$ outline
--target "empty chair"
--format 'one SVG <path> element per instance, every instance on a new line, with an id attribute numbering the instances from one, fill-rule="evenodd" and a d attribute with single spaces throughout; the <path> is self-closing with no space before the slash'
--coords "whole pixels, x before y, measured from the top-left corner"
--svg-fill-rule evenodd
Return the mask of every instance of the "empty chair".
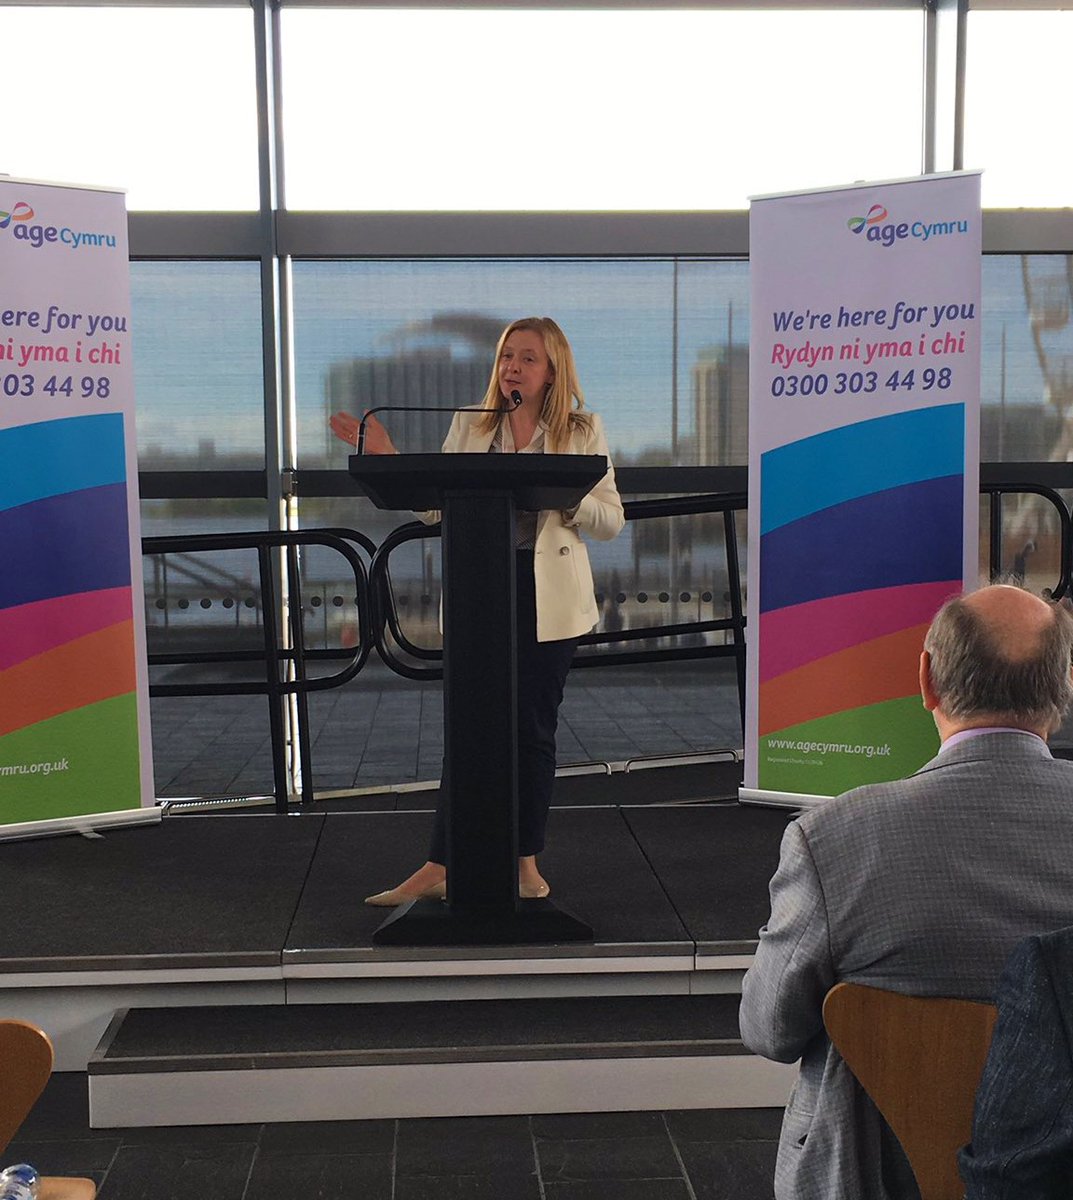
<path id="1" fill-rule="evenodd" d="M 993 1005 L 957 999 L 915 997 L 850 983 L 839 983 L 827 994 L 822 1013 L 830 1040 L 902 1144 L 924 1200 L 961 1200 L 965 1191 L 958 1172 L 958 1150 L 971 1136 L 974 1099 L 987 1055 L 996 1013 Z"/>
<path id="2" fill-rule="evenodd" d="M 35 1025 L 20 1020 L 0 1019 L 0 1165 L 6 1165 L 3 1153 L 41 1094 L 51 1073 L 54 1059 L 52 1044 L 46 1033 Z M 96 1185 L 90 1179 L 42 1176 L 37 1200 L 93 1200 L 96 1194 Z"/>

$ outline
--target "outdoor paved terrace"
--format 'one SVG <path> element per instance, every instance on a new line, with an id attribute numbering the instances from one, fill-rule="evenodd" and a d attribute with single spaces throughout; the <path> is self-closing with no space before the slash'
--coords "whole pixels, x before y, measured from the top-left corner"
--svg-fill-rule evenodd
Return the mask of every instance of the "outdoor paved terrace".
<path id="1" fill-rule="evenodd" d="M 576 670 L 569 675 L 560 717 L 557 754 L 560 765 L 592 761 L 620 762 L 636 758 L 741 748 L 742 740 L 734 665 L 730 659 Z M 443 746 L 442 683 L 410 681 L 392 673 L 374 655 L 350 686 L 310 696 L 314 785 L 316 791 L 374 788 L 439 779 Z M 158 698 L 151 701 L 156 791 L 161 798 L 215 794 L 243 795 L 271 792 L 272 780 L 267 702 L 262 697 Z"/>

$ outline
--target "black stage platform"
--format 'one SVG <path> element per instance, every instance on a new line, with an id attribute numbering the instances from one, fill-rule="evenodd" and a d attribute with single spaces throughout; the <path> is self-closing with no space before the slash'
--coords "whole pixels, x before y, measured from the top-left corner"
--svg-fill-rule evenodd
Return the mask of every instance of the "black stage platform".
<path id="1" fill-rule="evenodd" d="M 662 1008 L 669 1042 L 645 1051 L 651 1062 L 672 1052 L 675 1018 L 698 1056 L 711 1052 L 687 1001 L 710 996 L 720 1012 L 722 1042 L 745 1054 L 736 1039 L 736 996 L 768 907 L 768 890 L 787 812 L 743 807 L 724 797 L 736 787 L 737 764 L 711 764 L 560 779 L 541 866 L 559 905 L 593 925 L 594 942 L 556 945 L 448 947 L 376 946 L 372 937 L 387 913 L 362 904 L 364 895 L 393 885 L 424 858 L 435 792 L 409 791 L 331 801 L 291 815 L 242 810 L 219 814 L 170 814 L 158 825 L 119 828 L 94 837 L 71 835 L 0 844 L 0 861 L 12 916 L 0 931 L 0 1013 L 36 1020 L 54 1036 L 59 1070 L 84 1070 L 117 1011 L 128 1009 L 158 1009 L 163 1039 L 166 1014 L 177 1007 L 210 1010 L 231 1007 L 251 1020 L 272 1006 L 286 1006 L 313 1031 L 334 1005 L 536 1000 L 568 1002 L 570 997 L 684 997 Z M 748 1104 L 781 1103 L 765 1098 L 784 1085 L 766 1077 L 747 1097 Z M 364 1089 L 347 1079 L 337 1089 L 345 1103 Z M 611 1063 L 606 1086 L 617 1096 L 619 1064 Z M 699 1057 L 675 1068 L 679 1077 L 701 1069 Z M 648 803 L 607 803 L 611 794 Z M 399 1046 L 400 1064 L 409 1061 L 413 1049 Z M 144 1104 L 136 1089 L 122 1103 Z M 351 1065 L 365 1051 L 351 1047 Z M 563 1009 L 563 1029 L 575 1018 Z M 162 1123 L 183 1123 L 165 1112 Z"/>
<path id="2" fill-rule="evenodd" d="M 113 830 L 91 838 L 69 836 L 0 844 L 0 864 L 12 915 L 0 931 L 0 983 L 10 974 L 204 967 L 273 967 L 290 955 L 357 959 L 443 957 L 446 949 L 374 948 L 371 936 L 386 914 L 361 903 L 363 895 L 394 884 L 422 860 L 431 825 L 430 813 L 397 811 L 167 817 L 160 825 Z M 593 923 L 594 945 L 555 948 L 556 953 L 583 954 L 659 952 L 669 947 L 748 954 L 767 912 L 767 884 L 775 866 L 787 813 L 716 803 L 634 807 L 562 808 L 552 814 L 542 868 L 558 901 Z M 517 953 L 548 954 L 548 947 L 530 947 Z"/>

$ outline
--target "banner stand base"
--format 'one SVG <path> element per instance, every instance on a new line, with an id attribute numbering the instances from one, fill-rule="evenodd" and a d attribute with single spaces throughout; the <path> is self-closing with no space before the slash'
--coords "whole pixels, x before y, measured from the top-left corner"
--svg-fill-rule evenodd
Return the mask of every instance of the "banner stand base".
<path id="1" fill-rule="evenodd" d="M 753 788 L 741 786 L 738 792 L 738 800 L 740 805 L 806 810 L 819 806 L 834 797 L 828 796 L 785 792 Z"/>
<path id="2" fill-rule="evenodd" d="M 162 820 L 163 810 L 155 805 L 142 808 L 105 813 L 92 813 L 46 820 L 23 822 L 0 825 L 0 841 L 13 840 L 68 834 L 81 834 L 85 836 L 94 836 L 98 830 L 129 825 L 158 823 Z"/>

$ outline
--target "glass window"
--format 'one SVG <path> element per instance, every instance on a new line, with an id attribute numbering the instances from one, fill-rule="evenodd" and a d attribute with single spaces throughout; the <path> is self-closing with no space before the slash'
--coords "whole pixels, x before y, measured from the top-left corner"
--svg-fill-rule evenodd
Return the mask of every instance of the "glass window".
<path id="1" fill-rule="evenodd" d="M 750 194 L 912 174 L 919 170 L 922 89 L 921 14 L 909 10 L 769 11 L 467 11 L 447 7 L 435 10 L 363 9 L 359 11 L 284 9 L 281 20 L 288 203 L 294 208 L 368 210 L 698 209 L 744 207 Z"/>
<path id="2" fill-rule="evenodd" d="M 1066 461 L 1073 455 L 1073 258 L 1063 255 L 990 255 L 983 259 L 982 414 L 982 458 L 986 461 Z"/>
<path id="3" fill-rule="evenodd" d="M 982 196 L 984 207 L 1065 207 L 1073 201 L 1067 152 L 1069 111 L 1069 67 L 1073 54 L 1073 11 L 969 11 L 967 38 L 965 131 L 965 166 L 983 169 Z"/>
<path id="4" fill-rule="evenodd" d="M 1065 255 L 993 255 L 983 260 L 983 310 L 981 450 L 983 460 L 1017 462 L 1073 461 L 1073 257 Z M 1045 499 L 1029 494 L 1005 497 L 1002 502 L 1002 568 L 1024 576 L 1028 586 L 1037 592 L 1054 586 L 1061 568 L 1060 523 L 1054 507 Z M 988 529 L 989 510 L 982 511 L 981 529 Z M 1063 744 L 1070 743 L 1068 726 Z"/>
<path id="5" fill-rule="evenodd" d="M 680 753 L 741 744 L 735 669 L 729 659 L 573 670 L 568 680 L 557 740 L 557 762 L 616 761 L 648 753 Z M 309 696 L 314 780 L 317 789 L 373 786 L 439 778 L 442 752 L 442 691 L 440 683 L 416 681 L 394 674 L 376 654 L 348 686 Z M 729 616 L 728 576 L 722 517 L 681 517 L 638 520 L 611 542 L 589 542 L 600 616 L 598 631 L 608 633 L 708 621 Z M 440 540 L 433 534 L 404 542 L 391 553 L 388 566 L 392 596 L 404 640 L 417 649 L 439 648 Z M 309 649 L 352 647 L 358 634 L 349 581 L 335 554 L 313 551 L 303 556 L 305 632 Z M 356 525 L 380 543 L 391 529 L 405 522 L 406 513 L 376 513 L 360 500 L 302 500 L 303 525 Z M 689 631 L 654 642 L 620 644 L 611 651 L 665 646 L 686 647 L 730 642 L 729 633 Z M 430 662 L 411 658 L 407 646 L 392 650 L 400 662 L 428 668 Z M 656 697 L 654 704 L 637 705 L 631 697 L 641 685 Z M 381 519 L 379 526 L 364 523 L 369 516 Z"/>
<path id="6" fill-rule="evenodd" d="M 127 188 L 130 209 L 167 210 L 252 210 L 258 207 L 257 140 L 253 26 L 248 8 L 174 8 L 6 6 L 0 17 L 0 72 L 7 100 L 0 168 L 17 177 Z"/>
<path id="7" fill-rule="evenodd" d="M 676 316 L 677 420 L 676 450 L 668 460 L 677 465 L 746 465 L 748 461 L 749 269 L 746 261 L 688 260 L 678 263 Z"/>
<path id="8" fill-rule="evenodd" d="M 488 382 L 496 339 L 509 319 L 532 312 L 553 314 L 571 339 L 588 403 L 603 415 L 617 466 L 746 462 L 748 267 L 742 260 L 613 260 L 545 260 L 296 262 L 293 271 L 300 467 L 345 467 L 347 448 L 331 438 L 326 421 L 332 410 L 385 404 L 464 404 L 478 401 Z M 728 615 L 726 558 L 721 517 L 652 519 L 632 524 L 614 541 L 589 545 L 603 629 L 613 631 L 708 620 Z M 376 657 L 348 688 L 310 699 L 315 726 L 328 719 L 347 728 L 346 753 L 332 757 L 330 739 L 315 741 L 313 770 L 318 789 L 437 777 L 442 748 L 428 706 L 439 701 L 439 687 L 392 678 Z M 621 758 L 656 749 L 666 753 L 739 743 L 740 731 L 733 667 L 722 661 L 651 668 L 645 676 L 667 692 L 660 700 L 673 708 L 717 682 L 719 716 L 700 719 L 690 740 L 661 726 L 649 739 L 605 723 L 573 723 L 570 696 L 584 706 L 608 687 L 624 684 L 629 671 L 579 671 L 570 676 L 558 760 Z M 405 544 L 390 559 L 392 590 L 404 636 L 417 647 L 439 646 L 439 541 L 425 538 Z M 302 526 L 337 525 L 355 527 L 380 544 L 408 515 L 376 510 L 364 498 L 320 500 L 299 499 Z M 319 592 L 310 592 L 309 644 L 344 645 L 353 637 L 346 587 L 337 563 L 329 563 Z M 400 412 L 383 416 L 401 450 L 436 450 L 448 421 Z M 405 760 L 387 758 L 374 728 L 379 712 L 374 695 L 390 683 L 392 722 L 412 722 Z M 725 635 L 690 633 L 674 645 L 725 639 Z"/>
<path id="9" fill-rule="evenodd" d="M 263 649 L 262 604 L 257 552 L 246 550 L 183 552 L 142 556 L 148 654 L 205 653 Z M 270 794 L 273 787 L 268 704 L 262 696 L 154 697 L 150 706 L 156 795 L 169 798 L 219 794 Z M 140 526 L 143 536 L 199 535 L 267 529 L 267 507 L 264 501 L 226 499 L 174 500 L 142 501 Z M 150 683 L 199 683 L 264 678 L 264 666 L 254 663 L 239 666 L 151 665 Z"/>
<path id="10" fill-rule="evenodd" d="M 293 266 L 299 467 L 344 467 L 347 450 L 328 431 L 328 416 L 339 408 L 354 411 L 380 404 L 453 406 L 478 403 L 487 387 L 497 338 L 510 319 L 535 313 L 553 315 L 571 340 L 587 405 L 604 417 L 615 463 L 624 465 L 668 444 L 672 408 L 674 344 L 674 264 L 669 260 L 619 260 L 299 262 Z M 396 413 L 384 416 L 401 450 L 414 452 L 438 449 L 451 417 L 430 421 L 418 414 Z"/>
<path id="11" fill-rule="evenodd" d="M 133 350 L 140 469 L 145 470 L 186 470 L 263 469 L 265 464 L 263 377 L 259 265 L 245 262 L 135 262 L 131 266 Z"/>
<path id="12" fill-rule="evenodd" d="M 162 654 L 262 648 L 260 571 L 256 550 L 241 549 L 190 551 L 177 549 L 163 554 L 143 555 L 143 579 L 149 652 Z M 144 538 L 195 536 L 267 530 L 267 505 L 263 500 L 215 499 L 142 500 L 141 507 L 141 533 Z M 214 668 L 154 667 L 153 682 L 206 682 L 220 679 Z M 263 667 L 253 675 L 264 677 Z"/>
<path id="13" fill-rule="evenodd" d="M 345 466 L 346 448 L 329 435 L 327 417 L 339 408 L 355 411 L 382 404 L 454 406 L 478 402 L 487 386 L 497 337 L 510 318 L 535 312 L 554 315 L 572 342 L 587 403 L 602 415 L 617 465 L 722 465 L 747 463 L 748 351 L 748 265 L 743 260 L 602 260 L 305 262 L 294 264 L 295 334 L 300 467 Z M 436 450 L 450 420 L 398 413 L 385 417 L 401 449 L 413 452 Z"/>

